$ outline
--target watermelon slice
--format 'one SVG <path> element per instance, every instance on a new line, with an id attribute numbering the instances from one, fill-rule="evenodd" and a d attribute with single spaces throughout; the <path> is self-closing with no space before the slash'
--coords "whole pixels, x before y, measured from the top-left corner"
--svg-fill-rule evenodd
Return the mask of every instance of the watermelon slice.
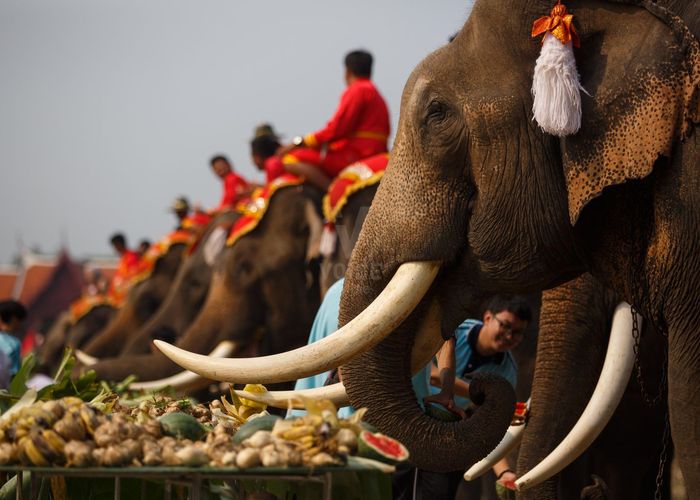
<path id="1" fill-rule="evenodd" d="M 358 454 L 362 457 L 378 460 L 387 463 L 395 463 L 404 461 L 409 458 L 409 453 L 405 446 L 396 440 L 380 433 L 374 433 L 367 431 L 362 431 L 358 438 Z"/>

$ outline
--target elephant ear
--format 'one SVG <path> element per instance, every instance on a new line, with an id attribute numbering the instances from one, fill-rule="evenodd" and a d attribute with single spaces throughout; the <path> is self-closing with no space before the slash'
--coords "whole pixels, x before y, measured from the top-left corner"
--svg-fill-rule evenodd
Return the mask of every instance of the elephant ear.
<path id="1" fill-rule="evenodd" d="M 659 156 L 670 157 L 674 144 L 685 139 L 700 119 L 700 50 L 697 40 L 678 17 L 655 15 L 636 8 L 632 15 L 612 17 L 609 25 L 582 40 L 582 47 L 577 57 L 583 87 L 591 94 L 582 96 L 582 126 L 580 132 L 561 140 L 562 154 L 568 193 L 570 221 L 575 224 L 585 206 L 607 187 L 648 176 Z"/>

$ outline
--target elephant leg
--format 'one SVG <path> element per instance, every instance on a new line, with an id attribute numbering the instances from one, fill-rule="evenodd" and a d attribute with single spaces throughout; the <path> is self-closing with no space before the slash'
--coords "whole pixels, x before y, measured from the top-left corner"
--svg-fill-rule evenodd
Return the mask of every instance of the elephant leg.
<path id="1" fill-rule="evenodd" d="M 700 499 L 700 449 L 697 444 L 700 440 L 700 346 L 696 340 L 698 335 L 689 328 L 682 330 L 670 329 L 669 334 L 668 386 L 671 431 L 675 449 L 686 486 L 687 493 L 690 499 Z"/>

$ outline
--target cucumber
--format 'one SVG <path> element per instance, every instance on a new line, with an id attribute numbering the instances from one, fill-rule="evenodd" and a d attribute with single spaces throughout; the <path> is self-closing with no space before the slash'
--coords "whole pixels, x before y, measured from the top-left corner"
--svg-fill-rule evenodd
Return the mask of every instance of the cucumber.
<path id="1" fill-rule="evenodd" d="M 172 412 L 162 416 L 158 419 L 162 426 L 165 434 L 173 437 L 193 440 L 199 440 L 206 435 L 207 429 L 201 424 L 191 415 L 180 412 Z"/>
<path id="2" fill-rule="evenodd" d="M 251 420 L 238 429 L 233 438 L 233 444 L 239 444 L 246 439 L 252 436 L 256 432 L 261 430 L 270 431 L 273 429 L 275 422 L 281 419 L 279 416 L 271 415 L 265 415 Z"/>

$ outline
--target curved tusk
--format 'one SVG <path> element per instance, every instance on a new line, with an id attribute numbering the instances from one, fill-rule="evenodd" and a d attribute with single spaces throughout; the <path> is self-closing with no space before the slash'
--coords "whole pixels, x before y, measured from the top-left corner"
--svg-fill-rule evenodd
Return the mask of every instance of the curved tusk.
<path id="1" fill-rule="evenodd" d="M 350 405 L 344 386 L 341 382 L 318 388 L 287 391 L 271 391 L 263 393 L 256 393 L 240 390 L 235 391 L 238 396 L 275 407 L 284 409 L 290 407 L 300 409 L 305 408 L 299 397 L 331 400 L 337 408 Z M 437 300 L 433 299 L 418 330 L 412 351 L 411 369 L 414 375 L 429 362 L 444 343 L 440 333 L 440 309 Z"/>
<path id="2" fill-rule="evenodd" d="M 627 386 L 634 363 L 631 308 L 629 304 L 622 302 L 615 308 L 606 358 L 595 390 L 581 416 L 571 431 L 552 452 L 530 471 L 516 481 L 516 489 L 523 490 L 535 486 L 556 474 L 576 459 L 597 437 L 606 425 L 614 412 Z"/>
<path id="3" fill-rule="evenodd" d="M 345 389 L 342 383 L 337 383 L 326 386 L 296 391 L 292 390 L 288 391 L 272 391 L 261 393 L 257 393 L 241 390 L 233 391 L 240 397 L 263 403 L 276 408 L 293 408 L 304 409 L 304 406 L 299 396 L 316 399 L 326 399 L 331 401 L 338 408 L 349 405 L 349 403 Z"/>
<path id="4" fill-rule="evenodd" d="M 490 470 L 495 464 L 507 455 L 514 448 L 519 444 L 522 438 L 525 424 L 519 425 L 510 425 L 500 443 L 483 459 L 473 465 L 465 472 L 463 477 L 466 481 L 470 481 L 479 477 Z M 530 407 L 530 398 L 528 398 L 526 404 L 528 411 Z"/>
<path id="5" fill-rule="evenodd" d="M 90 366 L 95 364 L 99 362 L 99 358 L 94 357 L 80 350 L 75 350 L 74 353 L 79 362 L 85 366 Z"/>
<path id="6" fill-rule="evenodd" d="M 208 384 L 209 380 L 202 377 L 190 371 L 184 371 L 168 377 L 153 381 L 135 382 L 129 385 L 129 389 L 149 391 L 160 389 L 167 387 L 171 387 L 177 391 L 182 391 Z M 224 358 L 228 357 L 236 351 L 236 343 L 229 341 L 222 341 L 217 346 L 208 356 L 218 358 Z"/>
<path id="7" fill-rule="evenodd" d="M 377 298 L 359 315 L 336 332 L 317 342 L 288 352 L 262 357 L 219 360 L 186 351 L 164 342 L 156 340 L 155 345 L 168 357 L 181 366 L 210 379 L 232 383 L 271 383 L 293 380 L 321 373 L 339 366 L 372 347 L 389 335 L 413 310 L 430 287 L 440 267 L 440 262 L 408 262 L 401 265 L 392 279 Z"/>

